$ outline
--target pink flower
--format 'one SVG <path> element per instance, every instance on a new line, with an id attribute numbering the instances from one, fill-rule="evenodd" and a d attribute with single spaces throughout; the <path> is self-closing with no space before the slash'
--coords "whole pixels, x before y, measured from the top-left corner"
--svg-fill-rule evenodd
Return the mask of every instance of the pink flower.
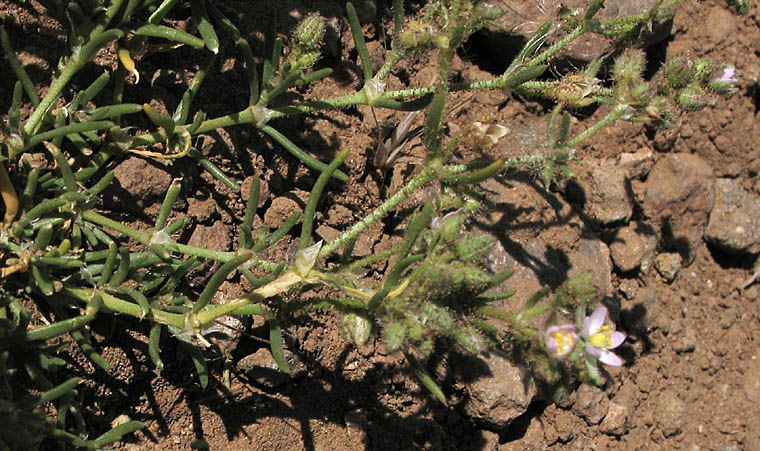
<path id="1" fill-rule="evenodd" d="M 715 83 L 734 83 L 739 80 L 735 77 L 735 68 L 732 66 L 726 66 L 714 75 L 711 81 Z"/>
<path id="2" fill-rule="evenodd" d="M 544 335 L 544 342 L 549 352 L 556 357 L 561 359 L 567 356 L 574 348 L 579 339 L 574 326 L 571 324 L 563 324 L 548 327 Z"/>
<path id="3" fill-rule="evenodd" d="M 621 358 L 609 350 L 619 347 L 625 340 L 626 336 L 624 333 L 615 331 L 614 325 L 606 324 L 608 311 L 603 305 L 593 311 L 591 315 L 584 318 L 581 336 L 586 343 L 585 348 L 587 354 L 603 363 L 613 366 L 620 366 L 624 363 Z"/>

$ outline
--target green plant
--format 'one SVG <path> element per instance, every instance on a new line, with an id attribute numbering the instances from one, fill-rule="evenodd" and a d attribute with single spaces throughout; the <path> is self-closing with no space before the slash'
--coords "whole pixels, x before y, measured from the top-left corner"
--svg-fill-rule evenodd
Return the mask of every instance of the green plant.
<path id="1" fill-rule="evenodd" d="M 713 96 L 732 92 L 733 68 L 703 60 L 691 61 L 684 57 L 668 61 L 652 80 L 643 79 L 644 57 L 640 50 L 623 50 L 615 59 L 607 85 L 596 77 L 604 62 L 595 60 L 582 70 L 553 80 L 544 78 L 549 60 L 584 33 L 598 33 L 624 41 L 633 38 L 651 20 L 668 18 L 681 0 L 663 2 L 635 16 L 603 20 L 595 18 L 603 2 L 593 0 L 584 11 L 566 11 L 560 24 L 545 23 L 525 44 L 503 74 L 483 81 L 451 83 L 451 63 L 455 51 L 474 33 L 505 13 L 481 2 L 458 0 L 431 1 L 412 18 L 405 17 L 402 0 L 393 0 L 394 27 L 391 51 L 379 70 L 373 71 L 355 9 L 348 3 L 347 14 L 363 78 L 362 88 L 345 96 L 292 103 L 282 94 L 332 75 L 330 69 L 315 69 L 327 22 L 316 14 L 305 17 L 287 43 L 276 36 L 274 20 L 267 34 L 265 52 L 257 62 L 248 40 L 212 1 L 191 0 L 188 7 L 175 0 L 114 0 L 107 2 L 42 1 L 48 13 L 66 29 L 69 47 L 42 98 L 17 58 L 5 29 L 0 34 L 7 61 L 17 77 L 8 117 L 2 122 L 3 150 L 0 159 L 0 190 L 5 208 L 0 236 L 0 383 L 0 417 L 6 426 L 0 437 L 9 448 L 35 448 L 46 437 L 77 447 L 100 448 L 141 427 L 139 422 L 129 420 L 91 441 L 76 396 L 77 378 L 55 385 L 49 376 L 67 363 L 56 355 L 67 345 L 58 338 L 68 333 L 91 361 L 106 371 L 110 366 L 82 333 L 86 325 L 100 316 L 122 314 L 150 323 L 149 351 L 157 370 L 161 371 L 161 341 L 176 336 L 197 367 L 200 386 L 207 386 L 209 374 L 202 350 L 207 332 L 225 315 L 259 315 L 269 322 L 272 355 L 283 372 L 290 372 L 282 344 L 281 318 L 303 309 L 332 308 L 341 311 L 347 336 L 360 346 L 374 335 L 383 339 L 390 351 L 403 353 L 426 388 L 444 404 L 443 393 L 419 360 L 432 352 L 435 338 L 442 337 L 473 354 L 498 344 L 499 331 L 486 318 L 502 321 L 511 342 L 542 377 L 553 384 L 568 367 L 545 347 L 534 318 L 551 311 L 555 317 L 575 317 L 578 329 L 595 294 L 588 274 L 568 281 L 548 300 L 549 290 L 540 291 L 516 313 L 493 309 L 488 303 L 513 295 L 512 291 L 494 292 L 512 273 L 493 274 L 483 261 L 492 238 L 462 231 L 465 220 L 488 210 L 488 198 L 477 191 L 477 184 L 514 165 L 534 169 L 548 190 L 557 178 L 573 176 L 568 164 L 578 145 L 604 127 L 621 120 L 666 126 L 681 112 L 709 105 Z M 172 160 L 189 158 L 233 190 L 241 188 L 195 147 L 193 138 L 218 128 L 246 125 L 267 135 L 318 175 L 302 217 L 296 213 L 274 232 L 251 230 L 259 198 L 259 179 L 251 185 L 236 251 L 220 252 L 176 242 L 172 237 L 188 225 L 186 220 L 166 223 L 182 189 L 178 179 L 169 188 L 151 234 L 117 222 L 93 210 L 100 196 L 114 178 L 106 163 L 125 154 Z M 329 164 L 316 160 L 277 129 L 273 120 L 360 105 L 406 111 L 426 111 L 423 134 L 426 156 L 421 170 L 392 196 L 329 243 L 311 245 L 317 205 L 331 177 L 345 183 L 349 176 L 339 170 L 351 149 L 340 150 Z M 477 125 L 451 137 L 443 124 L 451 91 L 502 90 L 554 100 L 546 131 L 523 156 L 452 165 L 451 157 L 462 142 L 482 146 L 503 136 L 497 124 Z M 201 62 L 174 112 L 166 115 L 149 104 L 125 103 L 124 82 L 130 74 L 139 81 L 139 64 L 132 58 L 160 42 L 197 49 Z M 193 102 L 221 49 L 236 46 L 245 60 L 250 94 L 247 108 L 211 119 Z M 356 261 L 349 257 L 358 236 L 432 182 L 441 185 L 441 196 L 417 208 L 408 220 L 404 241 L 388 250 Z M 434 87 L 387 91 L 385 79 L 403 59 L 427 52 L 437 54 L 439 75 Z M 104 49 L 117 55 L 121 65 L 113 72 L 105 71 L 83 90 L 72 89 L 72 81 Z M 294 263 L 261 259 L 262 252 L 292 231 L 301 218 L 299 249 Z M 593 104 L 608 105 L 606 117 L 571 137 L 568 110 Z M 225 278 L 237 272 L 255 287 L 248 294 L 223 304 L 210 303 Z M 222 263 L 199 294 L 182 288 L 183 277 L 207 259 Z M 381 282 L 362 281 L 354 272 L 381 260 L 392 261 Z M 295 296 L 316 286 L 332 286 L 337 296 L 285 303 L 279 295 Z M 18 394 L 9 381 L 24 371 L 38 392 Z M 196 33 L 163 24 L 168 13 L 193 21 Z M 145 115 L 154 129 L 135 135 L 129 125 Z M 558 26 L 568 30 L 562 39 L 545 48 L 547 34 Z M 40 327 L 31 320 L 32 313 L 47 312 L 54 322 Z M 28 155 L 41 154 L 54 164 L 33 168 Z M 579 364 L 577 374 L 595 382 L 599 374 Z M 39 408 L 53 401 L 58 417 L 48 419 Z M 582 362 L 583 349 L 561 353 L 570 361 Z M 381 165 L 392 164 L 391 148 Z M 32 108 L 28 117 L 21 113 L 26 103 Z M 123 236 L 138 244 L 127 248 Z"/>

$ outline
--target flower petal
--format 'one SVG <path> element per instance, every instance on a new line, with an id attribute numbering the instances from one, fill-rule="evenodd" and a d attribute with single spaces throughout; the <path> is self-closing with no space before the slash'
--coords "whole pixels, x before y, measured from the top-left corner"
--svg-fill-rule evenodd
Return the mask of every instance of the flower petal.
<path id="1" fill-rule="evenodd" d="M 621 366 L 624 362 L 620 357 L 615 354 L 611 352 L 606 350 L 602 350 L 599 359 L 603 363 L 612 366 Z"/>
<path id="2" fill-rule="evenodd" d="M 602 355 L 602 350 L 588 343 L 587 343 L 585 347 L 586 353 L 592 357 L 599 360 Z"/>
<path id="3" fill-rule="evenodd" d="M 584 339 L 588 339 L 590 337 L 591 333 L 591 321 L 590 317 L 585 317 L 583 321 L 583 323 L 581 331 L 581 335 Z"/>
<path id="4" fill-rule="evenodd" d="M 594 310 L 589 318 L 589 335 L 593 335 L 594 333 L 598 332 L 604 323 L 607 317 L 608 312 L 606 307 L 600 306 Z"/>
<path id="5" fill-rule="evenodd" d="M 552 337 L 548 336 L 545 341 L 546 347 L 550 354 L 555 355 L 557 354 L 557 348 L 558 344 L 556 340 Z"/>
<path id="6" fill-rule="evenodd" d="M 610 338 L 611 344 L 608 349 L 613 349 L 619 346 L 624 342 L 626 338 L 625 334 L 621 332 L 616 331 L 612 333 Z"/>

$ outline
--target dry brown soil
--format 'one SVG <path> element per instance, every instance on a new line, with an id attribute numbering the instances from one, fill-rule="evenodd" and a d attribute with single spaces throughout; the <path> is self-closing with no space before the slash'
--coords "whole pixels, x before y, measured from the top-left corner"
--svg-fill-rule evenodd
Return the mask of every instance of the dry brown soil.
<path id="1" fill-rule="evenodd" d="M 91 331 L 97 346 L 114 367 L 106 374 L 75 355 L 71 371 L 88 379 L 80 388 L 92 434 L 97 436 L 120 413 L 145 422 L 146 428 L 115 447 L 121 449 L 187 449 L 197 439 L 207 440 L 212 449 L 267 450 L 388 450 L 659 449 L 760 450 L 760 361 L 758 355 L 760 316 L 757 285 L 740 292 L 739 285 L 752 274 L 755 256 L 728 254 L 700 243 L 692 264 L 682 268 L 670 284 L 653 269 L 632 274 L 613 271 L 609 261 L 592 263 L 612 299 L 618 299 L 624 315 L 644 322 L 629 321 L 621 326 L 630 336 L 620 352 L 627 362 L 622 368 L 610 368 L 602 391 L 580 390 L 559 406 L 538 396 L 527 411 L 504 430 L 467 417 L 462 375 L 446 377 L 446 361 L 433 362 L 451 404 L 447 408 L 433 400 L 407 371 L 403 358 L 390 354 L 377 342 L 356 350 L 344 337 L 337 314 L 324 312 L 296 314 L 287 326 L 292 351 L 304 365 L 296 378 L 279 380 L 273 375 L 257 379 L 246 372 L 245 358 L 266 346 L 267 329 L 254 322 L 233 350 L 231 387 L 222 381 L 224 359 L 220 351 L 208 350 L 212 379 L 207 390 L 200 390 L 191 362 L 176 351 L 174 340 L 166 339 L 162 354 L 167 367 L 157 376 L 147 354 L 146 324 L 120 317 L 97 320 Z M 647 51 L 651 61 L 683 54 L 723 61 L 737 66 L 739 92 L 683 119 L 667 132 L 650 132 L 635 124 L 611 126 L 578 150 L 580 160 L 599 161 L 626 152 L 653 151 L 653 162 L 673 152 L 696 154 L 708 162 L 716 176 L 739 179 L 747 191 L 760 196 L 760 128 L 757 123 L 760 34 L 756 4 L 745 17 L 730 14 L 722 1 L 687 2 L 676 15 L 670 37 Z M 377 204 L 419 168 L 422 147 L 414 144 L 383 179 L 371 164 L 377 125 L 370 109 L 357 108 L 276 122 L 280 131 L 325 162 L 342 146 L 353 149 L 345 168 L 352 180 L 349 184 L 331 183 L 319 215 L 320 233 L 327 240 Z M 177 205 L 172 218 L 194 217 L 193 231 L 183 238 L 225 251 L 234 247 L 245 200 L 186 160 L 172 166 L 132 157 L 117 166 L 118 182 L 102 206 L 106 214 L 147 230 L 172 176 L 184 176 L 183 201 Z M 530 172 L 518 168 L 506 172 L 489 185 L 503 209 L 492 214 L 484 226 L 495 234 L 504 248 L 543 249 L 544 266 L 516 259 L 553 287 L 574 269 L 566 257 L 584 236 L 610 241 L 614 227 L 598 227 L 585 220 L 582 208 L 557 191 L 546 193 Z M 247 126 L 209 134 L 198 146 L 246 190 L 256 170 L 265 182 L 257 224 L 276 225 L 295 208 L 301 208 L 316 177 L 273 142 Z M 518 155 L 532 124 L 545 119 L 550 106 L 498 92 L 457 95 L 447 118 L 450 130 L 465 127 L 474 120 L 494 121 L 513 131 L 490 154 Z M 323 98 L 351 92 L 359 86 L 360 72 L 345 23 L 341 1 L 278 1 L 279 31 L 291 29 L 298 17 L 315 10 L 333 21 L 341 35 L 329 39 L 325 64 L 336 68 L 333 76 L 293 96 Z M 21 57 L 36 82 L 45 83 L 63 45 L 57 25 L 40 17 L 32 2 L 22 6 L 3 0 L 0 11 Z M 137 62 L 143 81 L 128 85 L 125 100 L 175 106 L 184 89 L 185 68 L 197 68 L 197 52 L 178 51 L 148 55 Z M 245 71 L 234 49 L 224 50 L 195 103 L 213 118 L 246 107 Z M 262 54 L 261 34 L 270 12 L 258 2 L 226 0 L 218 3 L 251 39 L 256 56 Z M 464 79 L 485 78 L 499 55 L 473 44 L 458 56 L 454 69 Z M 429 85 L 434 79 L 434 60 L 407 60 L 390 79 L 389 88 Z M 402 237 L 403 218 L 396 217 L 371 230 L 357 245 L 357 255 L 380 251 Z M 371 52 L 381 61 L 387 17 L 382 1 L 376 15 L 369 0 L 359 4 Z M 606 112 L 605 108 L 576 111 L 572 129 L 581 130 Z M 7 67 L 0 68 L 0 111 L 7 108 L 13 76 Z M 267 255 L 275 261 L 286 259 L 290 237 Z M 222 296 L 233 296 L 246 288 L 233 280 L 225 284 Z M 401 115 L 375 110 L 379 124 L 400 120 Z M 207 266 L 189 282 L 189 289 L 202 285 L 211 268 Z M 99 73 L 95 67 L 74 84 L 83 85 Z M 646 170 L 632 184 L 634 191 L 646 181 Z M 509 302 L 519 303 L 530 293 L 523 291 Z M 105 54 L 99 64 L 114 65 L 113 58 Z M 609 416 L 608 425 L 593 416 Z"/>

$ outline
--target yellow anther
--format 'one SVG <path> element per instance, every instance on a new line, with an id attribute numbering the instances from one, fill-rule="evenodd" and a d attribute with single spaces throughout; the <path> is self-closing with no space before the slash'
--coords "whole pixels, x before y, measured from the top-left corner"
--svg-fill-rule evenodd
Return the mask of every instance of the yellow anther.
<path id="1" fill-rule="evenodd" d="M 551 336 L 557 343 L 557 349 L 556 354 L 559 356 L 563 356 L 569 353 L 573 349 L 574 345 L 573 335 L 568 332 L 557 331 L 551 334 Z"/>
<path id="2" fill-rule="evenodd" d="M 610 326 L 605 325 L 600 328 L 598 332 L 594 334 L 589 337 L 589 342 L 594 346 L 598 348 L 608 349 L 612 349 L 612 335 L 614 331 Z"/>

